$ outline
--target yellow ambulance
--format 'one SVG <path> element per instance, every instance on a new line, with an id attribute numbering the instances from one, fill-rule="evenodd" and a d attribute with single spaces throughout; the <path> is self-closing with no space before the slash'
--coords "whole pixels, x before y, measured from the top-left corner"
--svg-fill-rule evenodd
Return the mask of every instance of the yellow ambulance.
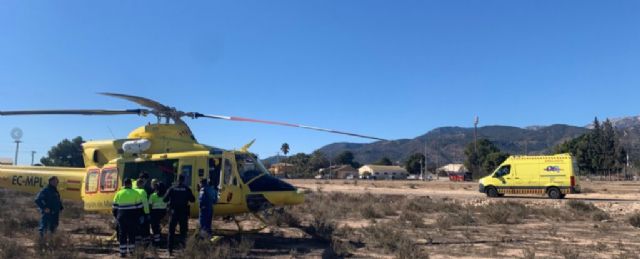
<path id="1" fill-rule="evenodd" d="M 560 154 L 548 156 L 511 156 L 506 160 L 491 174 L 479 180 L 479 191 L 490 197 L 500 197 L 506 194 L 534 194 L 547 195 L 553 199 L 562 199 L 567 194 L 580 192 L 579 182 L 576 173 L 578 169 L 575 161 L 570 154 Z"/>

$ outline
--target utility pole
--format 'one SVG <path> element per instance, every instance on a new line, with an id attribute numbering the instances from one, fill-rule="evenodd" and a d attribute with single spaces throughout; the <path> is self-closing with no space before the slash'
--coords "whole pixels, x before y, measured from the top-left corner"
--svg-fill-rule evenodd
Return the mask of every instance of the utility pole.
<path id="1" fill-rule="evenodd" d="M 332 177 L 332 161 L 330 158 L 329 163 L 330 161 L 329 170 L 329 174 L 328 179 L 331 179 Z"/>
<path id="2" fill-rule="evenodd" d="M 426 160 L 426 157 L 423 152 L 423 159 L 420 160 L 420 176 L 423 180 L 424 178 L 424 160 Z"/>
<path id="3" fill-rule="evenodd" d="M 10 135 L 14 140 L 16 144 L 16 148 L 14 161 L 14 165 L 17 165 L 18 163 L 19 145 L 21 143 L 20 139 L 22 138 L 23 134 L 22 130 L 19 128 L 13 128 Z"/>
<path id="4" fill-rule="evenodd" d="M 31 164 L 33 167 L 34 163 L 34 157 L 36 153 L 36 151 L 31 151 Z"/>
<path id="5" fill-rule="evenodd" d="M 477 126 L 479 122 L 479 117 L 476 115 L 474 122 L 474 151 L 475 157 L 474 165 L 476 170 L 479 170 L 479 165 L 476 164 L 478 163 L 475 163 L 478 159 L 478 155 L 477 140 Z M 475 172 L 478 173 L 480 172 Z"/>
<path id="6" fill-rule="evenodd" d="M 421 180 L 425 181 L 426 176 L 429 174 L 428 169 L 427 152 L 427 144 L 425 141 L 424 148 L 424 157 L 425 155 L 424 162 L 424 170 L 425 174 L 422 177 L 424 178 Z"/>
<path id="7" fill-rule="evenodd" d="M 15 140 L 16 146 L 16 148 L 14 160 L 14 165 L 17 165 L 18 163 L 19 146 L 19 144 L 22 142 L 19 140 Z"/>

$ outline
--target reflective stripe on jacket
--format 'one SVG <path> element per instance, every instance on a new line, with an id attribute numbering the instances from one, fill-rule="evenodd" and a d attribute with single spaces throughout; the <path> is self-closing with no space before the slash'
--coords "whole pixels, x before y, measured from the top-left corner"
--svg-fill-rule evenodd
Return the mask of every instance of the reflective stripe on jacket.
<path id="1" fill-rule="evenodd" d="M 158 195 L 157 192 L 155 192 L 150 196 L 149 203 L 152 210 L 166 210 L 167 206 L 167 204 L 168 203 L 164 202 L 163 197 Z"/>
<path id="2" fill-rule="evenodd" d="M 130 188 L 126 187 L 117 192 L 114 198 L 113 203 L 112 210 L 114 216 L 119 216 L 125 213 L 129 214 L 130 213 L 136 213 L 143 209 L 142 199 L 140 194 L 136 191 Z"/>

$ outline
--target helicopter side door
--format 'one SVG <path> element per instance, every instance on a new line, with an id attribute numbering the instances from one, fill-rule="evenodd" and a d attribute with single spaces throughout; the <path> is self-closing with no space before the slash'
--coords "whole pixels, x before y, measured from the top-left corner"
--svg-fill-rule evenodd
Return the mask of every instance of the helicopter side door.
<path id="1" fill-rule="evenodd" d="M 214 213 L 217 215 L 226 215 L 246 212 L 246 204 L 243 203 L 244 195 L 237 169 L 235 157 L 233 152 L 224 152 L 222 158 L 221 164 L 222 164 L 220 175 L 220 179 L 219 190 L 220 194 L 217 205 L 215 206 Z"/>
<path id="2" fill-rule="evenodd" d="M 188 158 L 181 158 L 179 164 L 179 175 L 183 175 L 185 179 L 183 183 L 191 188 L 192 192 L 196 198 L 196 201 L 192 207 L 191 205 L 190 212 L 191 216 L 198 216 L 198 210 L 197 197 L 198 191 L 197 186 L 198 182 L 197 177 L 194 176 L 198 170 L 198 165 L 197 167 L 196 159 L 190 157 Z M 177 182 L 177 177 L 176 180 Z"/>

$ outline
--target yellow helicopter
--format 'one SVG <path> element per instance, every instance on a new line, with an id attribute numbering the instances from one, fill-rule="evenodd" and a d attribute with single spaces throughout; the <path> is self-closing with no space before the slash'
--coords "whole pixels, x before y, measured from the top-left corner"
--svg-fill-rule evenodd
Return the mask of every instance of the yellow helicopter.
<path id="1" fill-rule="evenodd" d="M 378 140 L 384 139 L 357 134 L 309 126 L 281 122 L 261 120 L 239 117 L 203 114 L 196 112 L 183 112 L 146 98 L 114 93 L 101 93 L 101 94 L 134 102 L 146 108 L 125 110 L 42 110 L 20 111 L 0 111 L 0 116 L 27 115 L 135 115 L 143 116 L 152 115 L 157 116 L 157 123 L 145 125 L 134 130 L 124 139 L 83 142 L 83 155 L 85 168 L 74 168 L 31 166 L 0 166 L 0 187 L 33 193 L 37 192 L 46 185 L 47 177 L 56 176 L 60 179 L 58 189 L 63 199 L 83 201 L 85 210 L 107 213 L 111 212 L 113 198 L 125 178 L 137 178 L 142 171 L 169 185 L 177 181 L 179 175 L 184 175 L 186 182 L 195 192 L 200 179 L 208 178 L 217 183 L 220 191 L 220 198 L 214 209 L 216 216 L 232 216 L 247 213 L 252 213 L 261 220 L 256 213 L 272 208 L 304 203 L 304 196 L 302 192 L 290 184 L 271 175 L 254 153 L 248 151 L 253 141 L 244 146 L 239 150 L 227 150 L 198 143 L 192 132 L 182 118 L 205 118 L 260 123 L 309 129 Z M 191 217 L 198 217 L 198 206 L 191 206 Z"/>

